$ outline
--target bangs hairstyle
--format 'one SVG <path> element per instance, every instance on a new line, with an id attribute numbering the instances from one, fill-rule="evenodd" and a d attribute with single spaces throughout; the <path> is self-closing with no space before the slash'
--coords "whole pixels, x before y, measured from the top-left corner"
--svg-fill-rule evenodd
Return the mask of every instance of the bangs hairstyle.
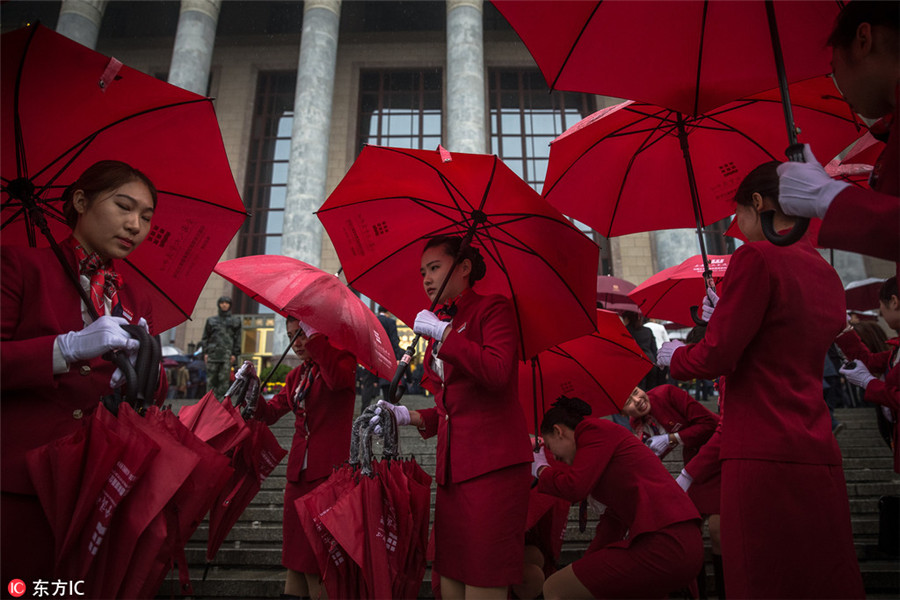
<path id="1" fill-rule="evenodd" d="M 471 286 L 484 277 L 486 273 L 486 264 L 478 248 L 469 245 L 460 258 L 460 263 L 464 260 L 470 260 L 472 267 L 469 277 L 469 285 Z M 426 244 L 425 250 L 437 247 L 443 247 L 446 254 L 454 258 L 459 254 L 462 243 L 462 238 L 457 236 L 445 236 L 432 237 Z"/>
<path id="2" fill-rule="evenodd" d="M 893 295 L 900 297 L 900 293 L 898 293 L 898 284 L 896 276 L 892 276 L 883 283 L 879 291 L 879 300 L 887 305 Z"/>
<path id="3" fill-rule="evenodd" d="M 74 193 L 79 189 L 83 191 L 87 199 L 89 205 L 104 191 L 114 189 L 135 181 L 143 183 L 150 192 L 155 210 L 157 203 L 157 191 L 155 186 L 148 176 L 124 162 L 112 160 L 104 160 L 94 164 L 84 171 L 77 180 L 66 188 L 62 195 L 63 205 L 62 211 L 68 225 L 72 230 L 76 226 L 79 215 L 73 204 Z"/>
<path id="4" fill-rule="evenodd" d="M 752 194 L 758 193 L 765 198 L 771 198 L 777 202 L 779 194 L 779 180 L 776 168 L 781 164 L 779 161 L 769 161 L 758 166 L 751 171 L 743 180 L 736 191 L 733 199 L 735 203 L 744 206 L 752 206 Z"/>

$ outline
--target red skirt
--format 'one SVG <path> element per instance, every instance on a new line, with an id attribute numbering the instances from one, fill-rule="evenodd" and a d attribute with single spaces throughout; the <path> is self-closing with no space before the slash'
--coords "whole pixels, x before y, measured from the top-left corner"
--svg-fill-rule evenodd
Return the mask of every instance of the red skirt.
<path id="1" fill-rule="evenodd" d="M 864 589 L 854 548 L 849 505 L 843 471 L 840 466 L 774 462 L 770 461 L 729 459 L 722 462 L 721 534 L 724 570 L 729 598 L 865 598 Z"/>
<path id="2" fill-rule="evenodd" d="M 636 536 L 628 547 L 613 546 L 592 550 L 593 544 L 582 558 L 572 563 L 573 573 L 595 598 L 665 598 L 669 593 L 689 586 L 696 577 L 703 562 L 703 540 L 697 521 L 693 520 L 669 525 L 658 531 L 646 533 Z"/>
<path id="3" fill-rule="evenodd" d="M 530 464 L 522 463 L 491 472 L 457 484 L 438 485 L 436 494 L 434 525 L 435 552 L 434 567 L 442 576 L 478 587 L 502 587 L 521 582 L 524 560 L 525 530 L 531 480 Z"/>
<path id="4" fill-rule="evenodd" d="M 721 480 L 721 472 L 717 472 L 713 477 L 708 480 L 698 484 L 692 484 L 688 489 L 688 495 L 694 504 L 700 514 L 706 516 L 720 514 Z"/>
<path id="5" fill-rule="evenodd" d="M 304 481 L 305 472 L 301 472 L 301 481 L 297 482 L 287 481 L 284 496 L 282 565 L 288 569 L 302 573 L 319 574 L 318 561 L 302 527 L 295 505 L 295 500 L 305 495 L 326 481 L 327 477 L 320 478 L 312 481 Z"/>

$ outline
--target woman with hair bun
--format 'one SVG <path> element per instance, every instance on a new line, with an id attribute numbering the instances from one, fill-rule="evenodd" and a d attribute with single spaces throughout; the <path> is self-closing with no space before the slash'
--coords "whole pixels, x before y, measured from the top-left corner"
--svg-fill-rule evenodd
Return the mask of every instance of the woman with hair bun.
<path id="1" fill-rule="evenodd" d="M 548 600 L 560 598 L 665 598 L 669 593 L 689 586 L 699 571 L 703 560 L 703 543 L 699 527 L 700 517 L 691 501 L 655 455 L 628 430 L 610 421 L 591 417 L 591 407 L 581 399 L 561 396 L 544 416 L 541 426 L 544 447 L 537 453 L 533 467 L 538 491 L 576 502 L 586 499 L 601 505 L 602 515 L 594 538 L 583 557 L 550 576 L 544 584 L 543 593 Z M 544 452 L 549 451 L 561 464 L 550 467 Z"/>
<path id="2" fill-rule="evenodd" d="M 138 343 L 119 326 L 128 323 L 152 324 L 152 306 L 117 271 L 118 261 L 127 257 L 147 237 L 157 200 L 156 188 L 148 177 L 126 163 L 108 160 L 91 165 L 64 193 L 63 211 L 73 233 L 59 244 L 63 255 L 80 278 L 80 282 L 99 317 L 95 321 L 51 248 L 3 247 L 0 307 L 0 386 L 2 390 L 2 468 L 2 515 L 2 575 L 6 581 L 14 577 L 27 582 L 53 579 L 54 538 L 26 467 L 25 454 L 30 450 L 77 431 L 115 385 L 122 383 L 113 364 L 101 357 L 110 350 L 136 351 Z M 166 388 L 164 372 L 157 393 L 157 401 L 165 398 Z"/>
<path id="3" fill-rule="evenodd" d="M 425 352 L 423 385 L 435 394 L 435 407 L 417 411 L 379 401 L 380 410 L 392 410 L 400 425 L 416 425 L 424 439 L 437 435 L 434 533 L 435 547 L 434 571 L 440 574 L 442 598 L 507 598 L 507 587 L 522 581 L 526 522 L 529 496 L 531 452 L 525 419 L 518 401 L 517 374 L 518 327 L 510 301 L 499 295 L 481 295 L 471 287 L 486 274 L 486 265 L 478 250 L 470 245 L 460 252 L 462 238 L 443 236 L 431 239 L 424 248 L 420 270 L 426 295 L 442 304 L 434 313 L 424 309 L 417 315 L 413 330 L 431 339 Z M 451 273 L 441 295 L 436 297 L 447 274 Z M 451 274 L 455 256 L 461 255 Z"/>
<path id="4" fill-rule="evenodd" d="M 721 419 L 721 534 L 725 581 L 730 598 L 853 598 L 865 596 L 854 547 L 841 452 L 832 433 L 831 421 L 823 395 L 824 356 L 845 325 L 844 289 L 836 272 L 816 251 L 808 237 L 784 248 L 764 241 L 759 213 L 774 209 L 776 230 L 788 229 L 795 221 L 778 209 L 778 161 L 760 164 L 743 179 L 735 195 L 737 224 L 749 241 L 734 252 L 722 284 L 724 293 L 709 318 L 705 338 L 694 344 L 666 342 L 658 354 L 658 366 L 670 366 L 671 375 L 678 380 L 727 378 L 727 410 Z"/>

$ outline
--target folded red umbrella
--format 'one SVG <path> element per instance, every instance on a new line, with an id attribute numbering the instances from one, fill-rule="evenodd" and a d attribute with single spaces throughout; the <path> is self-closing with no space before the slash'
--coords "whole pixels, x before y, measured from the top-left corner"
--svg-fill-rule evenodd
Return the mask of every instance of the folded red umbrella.
<path id="1" fill-rule="evenodd" d="M 594 333 L 562 343 L 538 354 L 532 362 L 519 364 L 519 396 L 530 430 L 536 431 L 544 414 L 561 395 L 578 397 L 589 403 L 593 410 L 593 417 L 619 413 L 634 388 L 653 366 L 615 313 L 598 309 L 596 313 L 597 329 Z"/>
<path id="2" fill-rule="evenodd" d="M 221 402 L 217 400 L 213 392 L 209 390 L 197 404 L 182 406 L 178 413 L 178 419 L 201 440 L 222 453 L 227 452 L 251 434 L 244 421 L 230 402 Z"/>
<path id="3" fill-rule="evenodd" d="M 385 379 L 393 377 L 397 363 L 389 338 L 378 318 L 359 298 L 356 294 L 335 276 L 294 258 L 283 256 L 249 256 L 218 263 L 214 270 L 253 299 L 282 315 L 295 317 L 328 335 L 330 343 L 336 347 L 353 353 L 361 364 L 371 372 Z"/>
<path id="4" fill-rule="evenodd" d="M 520 356 L 527 357 L 568 339 L 589 333 L 594 328 L 595 288 L 599 252 L 596 245 L 495 156 L 395 148 L 366 145 L 356 161 L 317 213 L 336 248 L 350 286 L 380 303 L 406 323 L 413 323 L 418 312 L 429 305 L 419 275 L 422 250 L 429 239 L 442 235 L 471 236 L 471 245 L 480 251 L 488 267 L 485 277 L 474 285 L 476 293 L 499 294 L 512 299 L 521 336 Z M 555 316 L 548 320 L 546 311 L 552 307 Z"/>
<path id="5" fill-rule="evenodd" d="M 690 309 L 701 304 L 706 294 L 706 284 L 704 280 L 705 269 L 701 257 L 696 255 L 687 259 L 680 264 L 660 271 L 636 287 L 629 295 L 638 305 L 645 316 L 671 321 L 689 327 L 693 322 Z M 714 280 L 718 285 L 724 276 L 731 255 L 709 255 L 709 266 Z M 725 290 L 719 290 L 720 295 Z"/>
<path id="6" fill-rule="evenodd" d="M 421 585 L 427 565 L 427 554 L 431 501 L 431 485 L 432 479 L 414 459 L 400 461 L 400 466 L 405 475 L 410 499 L 409 511 L 413 527 L 410 533 L 410 540 L 407 546 L 405 564 L 402 573 L 406 583 L 398 597 L 405 598 L 414 598 L 418 597 Z"/>
<path id="7" fill-rule="evenodd" d="M 111 520 L 122 502 L 145 472 L 160 448 L 147 437 L 137 432 L 125 432 L 104 405 L 99 405 L 81 430 L 28 452 L 26 460 L 40 500 L 56 537 L 55 571 L 59 576 L 74 579 L 86 579 L 100 547 L 107 542 Z"/>
<path id="8" fill-rule="evenodd" d="M 233 473 L 221 490 L 211 507 L 209 518 L 209 533 L 207 545 L 207 561 L 213 560 L 222 542 L 251 501 L 258 493 L 263 482 L 287 454 L 266 424 L 252 419 L 245 424 L 250 434 L 234 448 L 230 463 Z"/>

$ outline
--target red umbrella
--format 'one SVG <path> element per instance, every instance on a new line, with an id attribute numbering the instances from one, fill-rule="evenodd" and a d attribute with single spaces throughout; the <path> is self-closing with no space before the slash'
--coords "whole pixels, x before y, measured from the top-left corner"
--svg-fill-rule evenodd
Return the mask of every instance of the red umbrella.
<path id="1" fill-rule="evenodd" d="M 780 85 L 765 3 L 757 0 L 720 2 L 693 0 L 624 1 L 620 0 L 491 0 L 527 46 L 551 89 L 585 92 L 632 99 L 664 106 L 688 115 L 697 115 L 726 103 Z M 830 72 L 830 54 L 825 43 L 842 3 L 835 0 L 778 1 L 773 3 L 783 50 L 783 63 L 789 83 Z"/>
<path id="2" fill-rule="evenodd" d="M 826 37 L 843 3 L 839 0 L 706 2 L 690 0 L 678 2 L 666 1 L 626 2 L 613 0 L 589 2 L 524 2 L 520 0 L 493 0 L 520 35 L 544 73 L 551 88 L 586 92 L 635 99 L 672 109 L 681 115 L 697 116 L 730 101 L 777 87 L 782 104 L 790 160 L 803 161 L 802 146 L 798 143 L 788 83 L 830 73 Z M 796 227 L 782 237 L 772 227 L 773 211 L 763 214 L 763 229 L 768 239 L 780 245 L 792 243 L 804 234 L 808 221 L 799 219 Z"/>
<path id="3" fill-rule="evenodd" d="M 219 263 L 214 270 L 253 299 L 282 315 L 295 317 L 328 335 L 331 343 L 336 347 L 353 353 L 361 364 L 378 376 L 389 379 L 393 376 L 397 363 L 391 343 L 381 323 L 368 307 L 345 285 L 336 277 L 304 262 L 286 256 L 249 256 Z"/>
<path id="4" fill-rule="evenodd" d="M 597 299 L 598 307 L 615 312 L 640 312 L 639 307 L 626 295 L 635 288 L 635 284 L 618 278 L 607 275 L 602 275 L 597 277 Z"/>
<path id="5" fill-rule="evenodd" d="M 46 245 L 50 243 L 36 234 L 35 214 L 26 212 L 22 205 L 32 199 L 49 223 L 51 236 L 59 240 L 70 234 L 61 213 L 61 194 L 87 167 L 101 159 L 116 158 L 137 167 L 153 180 L 160 194 L 149 237 L 122 264 L 121 272 L 126 285 L 140 287 L 141 293 L 153 300 L 154 310 L 150 324 L 152 334 L 171 328 L 189 317 L 210 272 L 247 215 L 233 178 L 211 100 L 138 72 L 39 25 L 3 34 L 0 80 L 4 93 L 0 102 L 0 172 L 2 196 L 0 223 L 3 245 Z"/>
<path id="6" fill-rule="evenodd" d="M 179 410 L 178 419 L 200 439 L 221 453 L 228 452 L 244 439 L 249 436 L 250 432 L 244 421 L 230 402 L 219 402 L 212 391 L 208 391 L 199 402 L 193 405 L 184 406 Z"/>
<path id="7" fill-rule="evenodd" d="M 699 305 L 705 296 L 704 266 L 700 256 L 696 255 L 675 266 L 660 271 L 636 287 L 629 295 L 641 308 L 644 315 L 658 319 L 671 321 L 688 326 L 692 323 L 691 307 Z M 709 268 L 716 283 L 720 282 L 724 276 L 731 255 L 709 255 Z"/>
<path id="8" fill-rule="evenodd" d="M 428 304 L 418 273 L 426 240 L 438 235 L 469 235 L 487 262 L 487 276 L 475 285 L 476 292 L 501 294 L 513 300 L 521 338 L 521 356 L 528 357 L 555 344 L 594 330 L 595 282 L 599 257 L 597 246 L 500 161 L 496 156 L 406 149 L 366 146 L 346 175 L 317 213 L 332 239 L 350 285 L 386 307 L 403 321 L 412 324 L 417 313 Z M 552 307 L 554 318 L 547 318 L 547 310 Z"/>
<path id="9" fill-rule="evenodd" d="M 560 395 L 580 397 L 591 405 L 594 417 L 619 413 L 632 390 L 653 366 L 615 313 L 604 310 L 596 310 L 597 331 L 560 344 L 540 353 L 531 364 L 523 363 L 519 369 L 519 396 L 530 429 L 536 431 L 542 417 Z"/>
<path id="10" fill-rule="evenodd" d="M 885 280 L 878 278 L 867 278 L 867 279 L 850 282 L 845 287 L 845 292 L 847 309 L 856 311 L 877 310 L 880 302 L 879 298 L 879 294 Z"/>

